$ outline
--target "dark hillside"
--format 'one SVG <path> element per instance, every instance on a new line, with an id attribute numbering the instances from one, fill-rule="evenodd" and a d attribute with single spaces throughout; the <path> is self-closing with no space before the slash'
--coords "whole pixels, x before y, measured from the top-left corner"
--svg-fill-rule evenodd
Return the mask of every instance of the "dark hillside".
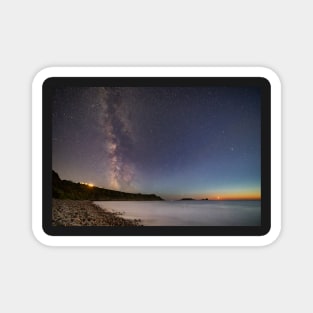
<path id="1" fill-rule="evenodd" d="M 61 180 L 58 174 L 53 171 L 52 178 L 53 198 L 60 199 L 85 200 L 102 201 L 115 200 L 119 201 L 123 200 L 128 201 L 154 201 L 163 200 L 162 198 L 153 194 L 136 194 L 123 192 L 112 190 L 96 187 L 90 187 L 90 186 L 66 180 Z"/>

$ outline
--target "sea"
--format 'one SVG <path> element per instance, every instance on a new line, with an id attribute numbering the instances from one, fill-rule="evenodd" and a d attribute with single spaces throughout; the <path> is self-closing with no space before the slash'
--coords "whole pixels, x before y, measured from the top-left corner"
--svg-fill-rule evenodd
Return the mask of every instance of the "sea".
<path id="1" fill-rule="evenodd" d="M 180 200 L 178 201 L 99 201 L 93 202 L 97 205 L 112 212 L 118 212 L 123 213 L 122 217 L 129 219 L 140 219 L 143 225 L 148 226 L 259 226 L 261 223 L 261 201 L 225 201 L 195 200 Z"/>

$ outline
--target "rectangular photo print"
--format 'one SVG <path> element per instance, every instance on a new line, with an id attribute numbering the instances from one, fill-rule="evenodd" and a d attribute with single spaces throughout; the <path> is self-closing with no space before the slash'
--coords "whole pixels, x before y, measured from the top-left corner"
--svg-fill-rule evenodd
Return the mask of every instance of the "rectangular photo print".
<path id="1" fill-rule="evenodd" d="M 264 236 L 270 231 L 271 224 L 271 85 L 267 79 L 259 77 L 133 77 L 49 77 L 42 83 L 42 162 L 42 225 L 44 232 L 50 236 Z"/>

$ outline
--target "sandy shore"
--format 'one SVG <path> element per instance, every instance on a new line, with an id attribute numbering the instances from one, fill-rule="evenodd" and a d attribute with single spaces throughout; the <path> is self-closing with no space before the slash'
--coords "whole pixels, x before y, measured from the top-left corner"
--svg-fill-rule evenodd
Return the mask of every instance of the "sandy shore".
<path id="1" fill-rule="evenodd" d="M 106 211 L 96 205 L 90 201 L 86 200 L 67 200 L 53 199 L 52 212 L 52 225 L 55 226 L 142 226 L 141 221 L 139 220 L 133 220 L 125 219 L 121 217 L 122 213 L 114 213 Z"/>

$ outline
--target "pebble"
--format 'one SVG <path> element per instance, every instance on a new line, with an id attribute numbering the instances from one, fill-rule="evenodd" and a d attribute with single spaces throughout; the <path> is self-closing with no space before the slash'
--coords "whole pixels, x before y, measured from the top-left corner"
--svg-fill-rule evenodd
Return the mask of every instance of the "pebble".
<path id="1" fill-rule="evenodd" d="M 55 226 L 143 226 L 140 219 L 130 220 L 122 217 L 123 212 L 110 212 L 106 210 L 101 208 L 90 201 L 86 200 L 69 200 L 53 199 L 52 204 L 52 225 Z"/>

